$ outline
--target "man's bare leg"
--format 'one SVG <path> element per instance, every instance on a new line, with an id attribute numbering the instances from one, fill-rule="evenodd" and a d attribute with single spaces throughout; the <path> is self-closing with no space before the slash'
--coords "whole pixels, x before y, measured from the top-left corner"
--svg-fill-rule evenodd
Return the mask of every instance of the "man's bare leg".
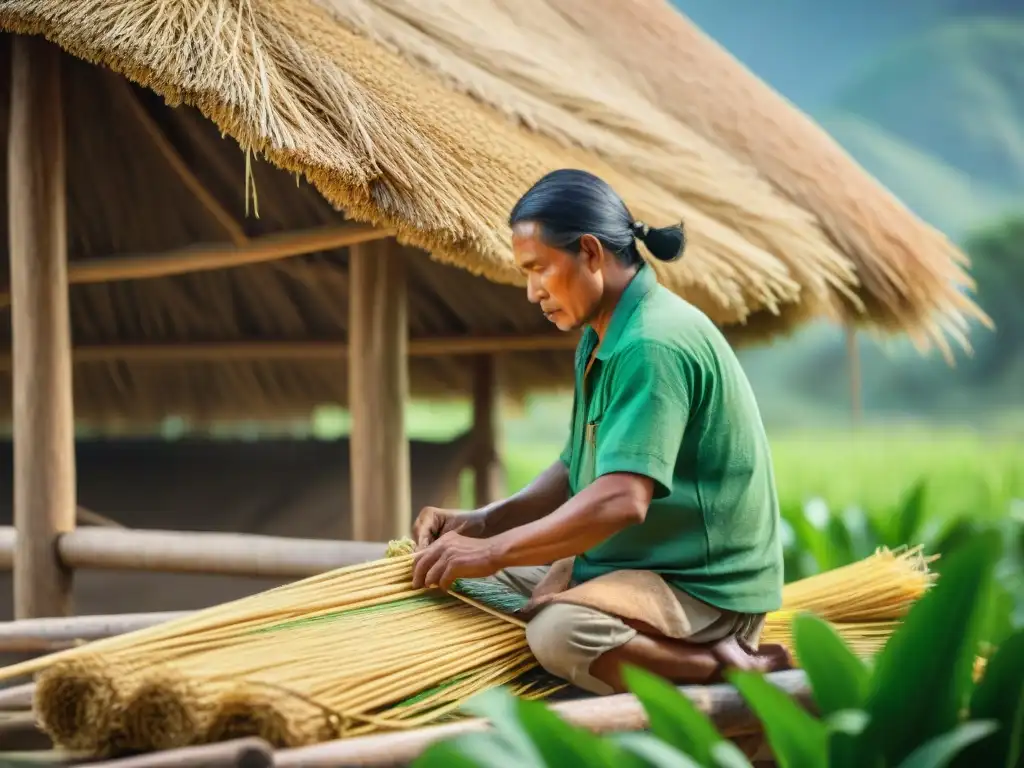
<path id="1" fill-rule="evenodd" d="M 637 634 L 633 639 L 618 648 L 603 654 L 592 663 L 590 670 L 591 675 L 608 685 L 617 693 L 628 692 L 620 674 L 623 665 L 631 665 L 645 669 L 678 685 L 715 683 L 723 681 L 722 672 L 726 668 L 766 672 L 788 669 L 792 666 L 788 653 L 780 646 L 764 646 L 756 653 L 748 652 L 733 636 L 711 645 L 697 645 L 645 634 Z"/>

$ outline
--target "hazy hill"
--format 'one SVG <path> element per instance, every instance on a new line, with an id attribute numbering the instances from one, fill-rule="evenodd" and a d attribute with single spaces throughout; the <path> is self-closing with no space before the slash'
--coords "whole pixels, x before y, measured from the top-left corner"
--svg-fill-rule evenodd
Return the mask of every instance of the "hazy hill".
<path id="1" fill-rule="evenodd" d="M 832 108 L 867 119 L 921 151 L 930 154 L 975 179 L 1008 192 L 1024 193 L 1024 22 L 984 19 L 949 23 L 903 42 L 865 66 L 860 74 L 838 91 Z"/>

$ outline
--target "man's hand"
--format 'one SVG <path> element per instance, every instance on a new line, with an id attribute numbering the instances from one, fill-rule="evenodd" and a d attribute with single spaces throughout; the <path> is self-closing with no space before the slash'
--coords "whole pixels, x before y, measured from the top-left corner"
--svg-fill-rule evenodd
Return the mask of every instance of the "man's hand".
<path id="1" fill-rule="evenodd" d="M 468 537 L 450 530 L 424 549 L 416 551 L 412 585 L 417 589 L 438 585 L 443 590 L 449 590 L 455 580 L 461 578 L 480 578 L 490 576 L 502 569 L 493 551 L 491 540 Z"/>
<path id="2" fill-rule="evenodd" d="M 449 532 L 461 534 L 463 536 L 477 538 L 482 536 L 484 532 L 484 515 L 480 510 L 468 511 L 452 510 L 429 506 L 422 509 L 414 523 L 412 531 L 417 550 L 422 550 Z"/>

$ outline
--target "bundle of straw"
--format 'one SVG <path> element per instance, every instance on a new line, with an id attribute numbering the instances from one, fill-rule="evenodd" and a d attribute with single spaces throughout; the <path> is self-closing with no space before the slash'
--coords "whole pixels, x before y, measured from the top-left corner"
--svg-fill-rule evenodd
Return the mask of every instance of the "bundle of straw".
<path id="1" fill-rule="evenodd" d="M 567 685 L 541 671 L 526 642 L 525 623 L 514 615 L 527 601 L 491 581 L 461 581 L 451 593 L 411 589 L 412 560 L 409 541 L 389 547 L 389 558 L 326 573 L 163 624 L 0 669 L 0 680 L 37 672 L 36 717 L 58 747 L 100 755 L 163 749 L 257 734 L 279 747 L 304 745 L 341 737 L 419 726 L 453 717 L 464 700 L 489 687 L 504 685 L 526 698 L 544 698 Z M 794 613 L 810 609 L 832 622 L 859 651 L 870 655 L 882 645 L 910 604 L 924 592 L 931 579 L 924 559 L 915 551 L 899 554 L 882 551 L 862 562 L 787 586 L 783 610 L 768 617 L 765 641 L 789 643 L 789 629 Z"/>

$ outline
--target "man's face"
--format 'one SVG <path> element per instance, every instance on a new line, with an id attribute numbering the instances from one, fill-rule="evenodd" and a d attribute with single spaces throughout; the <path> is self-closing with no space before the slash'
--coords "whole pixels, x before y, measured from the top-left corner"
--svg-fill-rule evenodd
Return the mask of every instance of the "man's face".
<path id="1" fill-rule="evenodd" d="M 539 226 L 531 222 L 517 224 L 513 229 L 512 244 L 516 262 L 526 275 L 528 300 L 539 306 L 547 319 L 563 331 L 574 330 L 586 324 L 592 317 L 599 304 L 604 285 L 601 269 L 604 255 L 599 242 L 591 236 L 584 236 L 579 254 L 575 255 L 547 245 L 541 240 Z"/>

